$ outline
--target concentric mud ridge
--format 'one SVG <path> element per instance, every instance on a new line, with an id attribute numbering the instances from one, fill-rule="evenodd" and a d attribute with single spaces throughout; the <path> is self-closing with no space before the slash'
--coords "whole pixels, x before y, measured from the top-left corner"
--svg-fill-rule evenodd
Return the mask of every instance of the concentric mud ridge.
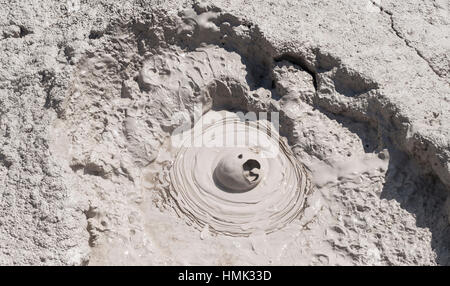
<path id="1" fill-rule="evenodd" d="M 171 173 L 171 195 L 182 213 L 198 224 L 200 228 L 209 227 L 211 231 L 234 236 L 247 235 L 258 232 L 270 233 L 283 227 L 300 216 L 304 208 L 306 197 L 311 191 L 309 175 L 290 149 L 271 124 L 260 121 L 244 122 L 236 115 L 224 113 L 224 119 L 213 120 L 214 116 L 209 112 L 194 128 L 192 136 L 185 138 L 179 151 L 174 161 Z M 253 164 L 254 173 L 259 175 L 261 180 L 246 181 L 245 168 L 249 166 Z M 202 143 L 195 146 L 196 141 Z"/>
<path id="2" fill-rule="evenodd" d="M 63 167 L 65 184 L 85 196 L 88 205 L 84 211 L 87 218 L 92 265 L 120 261 L 161 264 L 192 264 L 208 262 L 216 264 L 262 263 L 293 264 L 396 264 L 418 262 L 429 265 L 433 254 L 429 246 L 432 240 L 430 231 L 425 228 L 403 227 L 414 223 L 414 217 L 395 202 L 381 199 L 383 195 L 397 196 L 407 184 L 408 191 L 432 197 L 440 210 L 442 206 L 439 181 L 424 187 L 422 181 L 429 179 L 388 139 L 393 126 L 383 121 L 392 112 L 376 103 L 378 84 L 367 77 L 341 65 L 339 60 L 316 50 L 316 61 L 275 49 L 255 25 L 209 5 L 195 4 L 192 8 L 169 14 L 158 10 L 136 17 L 133 21 L 113 23 L 102 33 L 102 41 L 74 57 L 76 68 L 68 97 L 63 102 L 49 97 L 49 104 L 60 114 L 52 129 L 52 151 Z M 235 118 L 239 111 L 243 114 L 277 113 L 279 117 L 279 136 L 266 138 L 264 148 L 277 146 L 276 156 L 262 156 L 258 144 L 231 147 L 173 144 L 178 135 L 198 129 L 200 137 L 190 137 L 193 143 L 201 137 L 209 144 L 224 137 L 222 126 L 263 124 L 262 134 L 272 127 L 259 115 L 245 123 Z M 198 124 L 220 113 L 232 114 L 231 121 L 219 121 L 206 126 Z M 426 220 L 431 226 L 447 223 L 448 217 L 433 212 Z M 420 248 L 415 253 L 407 252 L 412 246 Z M 395 254 L 401 248 L 401 259 Z"/>

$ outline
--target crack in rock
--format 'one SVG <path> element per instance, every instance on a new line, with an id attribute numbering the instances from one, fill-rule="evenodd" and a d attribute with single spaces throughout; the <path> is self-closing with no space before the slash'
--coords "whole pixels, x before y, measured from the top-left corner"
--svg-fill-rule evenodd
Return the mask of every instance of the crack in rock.
<path id="1" fill-rule="evenodd" d="M 410 41 L 403 36 L 401 32 L 396 27 L 393 12 L 390 11 L 381 6 L 380 4 L 376 2 L 371 0 L 372 4 L 380 9 L 380 11 L 387 15 L 389 18 L 390 22 L 390 26 L 396 36 L 404 42 L 406 46 L 415 51 L 416 54 L 423 60 L 424 60 L 429 67 L 439 78 L 444 79 L 444 76 L 440 75 L 440 73 L 432 66 L 427 58 L 416 48 L 412 45 Z"/>

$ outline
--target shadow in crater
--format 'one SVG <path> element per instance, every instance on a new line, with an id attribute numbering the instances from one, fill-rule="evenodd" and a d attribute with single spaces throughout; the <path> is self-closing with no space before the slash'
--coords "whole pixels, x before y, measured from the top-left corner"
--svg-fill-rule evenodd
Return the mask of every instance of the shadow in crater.
<path id="1" fill-rule="evenodd" d="M 440 181 L 436 176 L 428 174 L 424 174 L 421 167 L 419 166 L 403 152 L 398 150 L 389 139 L 382 135 L 374 128 L 367 123 L 356 122 L 349 118 L 333 114 L 324 110 L 320 110 L 331 119 L 336 120 L 352 132 L 359 136 L 363 145 L 364 151 L 368 153 L 379 152 L 386 148 L 389 152 L 389 162 L 382 191 L 380 195 L 380 199 L 395 200 L 400 204 L 401 208 L 414 215 L 417 227 L 429 229 L 432 235 L 431 243 L 431 247 L 436 254 L 435 262 L 440 265 L 450 265 L 450 230 L 449 215 L 446 210 L 446 200 L 448 199 L 450 192 Z"/>
<path id="2" fill-rule="evenodd" d="M 420 167 L 416 164 L 403 153 L 394 149 L 390 150 L 390 157 L 389 164 L 385 179 L 385 183 L 381 195 L 381 199 L 394 200 L 400 203 L 401 207 L 414 215 L 416 219 L 416 227 L 427 228 L 432 232 L 431 246 L 436 254 L 436 263 L 440 265 L 450 265 L 450 226 L 445 204 L 449 192 L 436 176 L 420 174 Z"/>
<path id="3" fill-rule="evenodd" d="M 318 110 L 332 120 L 336 121 L 341 124 L 347 129 L 358 136 L 361 140 L 363 149 L 367 153 L 378 152 L 382 151 L 385 147 L 383 142 L 385 141 L 377 132 L 375 128 L 371 127 L 368 122 L 362 122 L 356 121 L 350 118 L 340 115 L 334 114 L 320 107 L 314 107 Z"/>

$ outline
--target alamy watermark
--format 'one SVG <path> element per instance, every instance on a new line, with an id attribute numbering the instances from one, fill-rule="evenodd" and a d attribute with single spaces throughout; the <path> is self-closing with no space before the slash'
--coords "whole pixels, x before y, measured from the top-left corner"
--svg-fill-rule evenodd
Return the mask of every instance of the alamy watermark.
<path id="1" fill-rule="evenodd" d="M 279 113 L 277 112 L 224 112 L 209 112 L 202 116 L 203 105 L 199 104 L 194 107 L 194 112 L 192 117 L 187 116 L 187 113 L 183 113 L 175 114 L 174 121 L 179 123 L 181 118 L 182 124 L 175 128 L 171 135 L 171 143 L 173 147 L 180 148 L 180 147 L 189 148 L 193 147 L 200 148 L 247 148 L 261 153 L 265 156 L 276 156 L 279 151 L 280 138 L 279 131 Z"/>

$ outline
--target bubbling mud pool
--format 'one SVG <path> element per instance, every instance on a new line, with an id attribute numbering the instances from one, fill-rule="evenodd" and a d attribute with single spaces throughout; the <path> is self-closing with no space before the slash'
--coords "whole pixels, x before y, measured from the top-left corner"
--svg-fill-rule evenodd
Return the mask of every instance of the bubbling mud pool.
<path id="1" fill-rule="evenodd" d="M 237 115 L 229 112 L 225 113 L 225 119 L 214 121 L 215 112 L 211 111 L 194 127 L 192 136 L 187 136 L 177 155 L 170 173 L 172 187 L 170 194 L 176 202 L 180 212 L 188 217 L 200 227 L 209 226 L 211 231 L 234 236 L 245 235 L 258 231 L 269 233 L 281 228 L 293 220 L 299 217 L 304 206 L 306 196 L 310 191 L 310 184 L 308 172 L 295 157 L 290 148 L 267 121 L 242 122 Z"/>

